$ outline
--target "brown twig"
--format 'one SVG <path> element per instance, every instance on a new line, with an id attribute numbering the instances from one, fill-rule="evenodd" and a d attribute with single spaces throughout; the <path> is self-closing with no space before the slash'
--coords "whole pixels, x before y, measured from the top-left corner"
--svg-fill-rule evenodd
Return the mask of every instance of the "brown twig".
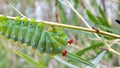
<path id="1" fill-rule="evenodd" d="M 55 1 L 56 13 L 55 14 L 56 22 L 59 23 L 59 15 L 57 5 L 57 0 L 55 0 Z"/>

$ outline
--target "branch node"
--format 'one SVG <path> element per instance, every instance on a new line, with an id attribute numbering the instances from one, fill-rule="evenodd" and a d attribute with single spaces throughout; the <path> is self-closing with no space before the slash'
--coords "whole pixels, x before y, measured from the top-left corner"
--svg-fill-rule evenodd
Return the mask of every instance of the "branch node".
<path id="1" fill-rule="evenodd" d="M 97 33 L 101 32 L 95 27 L 92 27 L 92 30 L 93 28 L 96 32 Z"/>

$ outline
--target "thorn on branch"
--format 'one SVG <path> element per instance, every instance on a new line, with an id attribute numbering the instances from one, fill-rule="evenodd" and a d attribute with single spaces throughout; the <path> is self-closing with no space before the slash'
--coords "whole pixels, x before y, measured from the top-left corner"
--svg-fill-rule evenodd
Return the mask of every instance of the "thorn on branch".
<path id="1" fill-rule="evenodd" d="M 95 32 L 98 33 L 99 33 L 99 30 L 97 28 L 93 27 L 91 28 L 97 31 Z"/>

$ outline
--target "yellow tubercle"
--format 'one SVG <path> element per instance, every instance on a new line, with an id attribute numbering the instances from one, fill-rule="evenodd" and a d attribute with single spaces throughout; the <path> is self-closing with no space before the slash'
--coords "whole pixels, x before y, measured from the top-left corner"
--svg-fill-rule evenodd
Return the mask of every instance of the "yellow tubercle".
<path id="1" fill-rule="evenodd" d="M 0 38 L 4 37 L 2 36 L 4 35 L 0 35 Z"/>
<path id="2" fill-rule="evenodd" d="M 54 31 L 54 27 L 52 25 L 48 30 L 49 32 L 53 32 Z"/>
<path id="3" fill-rule="evenodd" d="M 54 59 L 54 56 L 56 55 L 51 55 L 51 59 Z"/>

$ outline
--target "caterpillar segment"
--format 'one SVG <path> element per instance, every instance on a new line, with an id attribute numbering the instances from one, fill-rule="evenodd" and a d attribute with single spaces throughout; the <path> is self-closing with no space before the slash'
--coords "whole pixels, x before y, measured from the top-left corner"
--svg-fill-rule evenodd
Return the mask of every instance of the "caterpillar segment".
<path id="1" fill-rule="evenodd" d="M 33 22 L 35 21 L 33 19 L 32 22 L 29 23 L 25 34 L 24 41 L 27 45 L 31 45 L 30 44 L 32 37 L 34 34 L 36 27 L 37 23 Z"/>
<path id="2" fill-rule="evenodd" d="M 21 21 L 20 25 L 19 29 L 20 27 L 20 29 L 18 33 L 18 41 L 24 43 L 24 39 L 26 38 L 24 38 L 28 28 L 29 22 L 28 20 L 27 22 L 27 18 L 25 18 Z"/>
<path id="3" fill-rule="evenodd" d="M 55 48 L 52 44 L 51 40 L 50 40 L 48 35 L 47 34 L 49 33 L 46 33 L 46 53 L 54 55 L 54 48 Z"/>
<path id="4" fill-rule="evenodd" d="M 49 31 L 47 34 L 49 38 L 50 42 L 51 41 L 53 48 L 54 51 L 53 54 L 57 54 L 62 52 L 64 50 L 65 46 L 61 45 L 52 35 Z"/>
<path id="5" fill-rule="evenodd" d="M 35 30 L 31 39 L 30 45 L 35 48 L 37 48 L 39 41 L 41 37 L 41 35 L 44 29 L 44 24 L 43 23 L 40 23 L 36 26 Z"/>
<path id="6" fill-rule="evenodd" d="M 40 52 L 45 53 L 46 51 L 46 31 L 43 31 L 41 35 L 41 39 L 40 37 L 39 41 L 37 45 L 39 46 L 37 48 Z"/>
<path id="7" fill-rule="evenodd" d="M 63 46 L 67 45 L 66 39 L 67 41 L 68 37 L 66 35 L 66 33 L 61 29 L 57 27 L 56 28 L 54 32 L 52 32 L 52 36 L 63 45 L 65 45 Z"/>
<path id="8" fill-rule="evenodd" d="M 59 27 L 51 27 L 47 30 L 45 30 L 45 28 L 44 23 L 40 22 L 39 23 L 34 20 L 29 21 L 27 18 L 22 19 L 22 20 L 18 17 L 17 16 L 15 20 L 8 19 L 8 18 L 4 16 L 2 17 L 1 15 L 0 20 L 0 34 L 7 38 L 7 39 L 11 39 L 15 41 L 19 41 L 18 42 L 27 44 L 28 46 L 32 46 L 31 47 L 36 49 L 42 53 L 45 53 L 52 54 L 52 55 L 61 53 L 65 48 L 65 47 L 67 44 L 67 40 L 68 38 L 65 32 L 64 31 L 64 30 Z"/>
<path id="9" fill-rule="evenodd" d="M 19 17 L 17 17 L 14 24 L 13 23 L 13 27 L 11 35 L 11 39 L 14 39 L 12 40 L 17 41 L 18 37 L 18 33 L 20 29 L 20 24 L 21 22 Z"/>

